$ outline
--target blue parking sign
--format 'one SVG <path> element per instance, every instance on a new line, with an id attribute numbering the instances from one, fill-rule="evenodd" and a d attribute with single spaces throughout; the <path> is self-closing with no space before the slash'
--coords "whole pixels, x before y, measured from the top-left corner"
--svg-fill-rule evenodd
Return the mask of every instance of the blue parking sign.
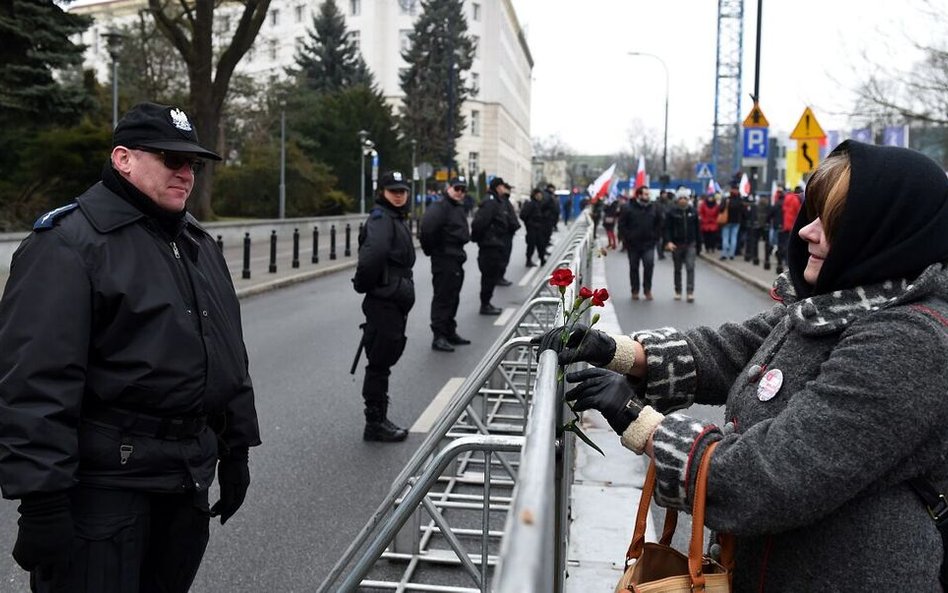
<path id="1" fill-rule="evenodd" d="M 768 132 L 769 128 L 763 127 L 745 127 L 743 137 L 743 158 L 767 158 L 768 136 Z"/>

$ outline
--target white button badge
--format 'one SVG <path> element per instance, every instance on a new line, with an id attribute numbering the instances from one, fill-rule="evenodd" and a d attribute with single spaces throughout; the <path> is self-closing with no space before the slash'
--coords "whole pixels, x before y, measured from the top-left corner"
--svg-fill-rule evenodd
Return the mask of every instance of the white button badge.
<path id="1" fill-rule="evenodd" d="M 773 398 L 777 393 L 782 385 L 783 379 L 782 371 L 778 369 L 773 369 L 766 372 L 759 383 L 757 395 L 760 401 L 765 402 Z"/>

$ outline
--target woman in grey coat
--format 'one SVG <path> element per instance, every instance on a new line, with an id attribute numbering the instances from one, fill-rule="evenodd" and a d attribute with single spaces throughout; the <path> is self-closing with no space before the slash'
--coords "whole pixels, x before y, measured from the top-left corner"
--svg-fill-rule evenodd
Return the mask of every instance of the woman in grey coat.
<path id="1" fill-rule="evenodd" d="M 599 366 L 566 375 L 576 386 L 567 395 L 577 410 L 599 408 L 628 449 L 652 456 L 657 466 L 656 500 L 665 506 L 689 511 L 699 457 L 711 442 L 721 441 L 710 463 L 706 525 L 736 536 L 734 592 L 789 592 L 942 591 L 938 581 L 944 547 L 937 527 L 907 481 L 922 476 L 944 493 L 948 488 L 948 179 L 929 158 L 910 150 L 845 142 L 815 171 L 789 247 L 789 272 L 779 277 L 772 291 L 776 306 L 744 322 L 680 332 L 670 327 L 618 337 L 592 330 L 575 331 L 560 354 L 560 364 L 583 360 Z M 725 405 L 726 424 L 721 427 L 675 412 L 696 403 Z M 544 338 L 540 348 L 557 341 Z"/>

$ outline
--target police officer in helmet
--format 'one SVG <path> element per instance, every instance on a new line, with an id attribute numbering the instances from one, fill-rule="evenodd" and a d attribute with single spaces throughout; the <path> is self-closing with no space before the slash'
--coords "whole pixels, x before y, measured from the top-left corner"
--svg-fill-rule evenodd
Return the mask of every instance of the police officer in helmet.
<path id="1" fill-rule="evenodd" d="M 391 422 L 387 416 L 389 401 L 388 388 L 391 369 L 403 353 L 407 339 L 405 334 L 407 317 L 415 301 L 412 268 L 415 262 L 415 248 L 406 220 L 410 208 L 408 179 L 399 170 L 383 174 L 374 205 L 359 236 L 358 262 L 353 282 L 356 292 L 365 295 L 362 305 L 366 320 L 363 326 L 362 344 L 368 360 L 362 391 L 365 407 L 365 424 L 363 439 L 367 441 L 395 442 L 407 439 L 407 430 Z"/>
<path id="2" fill-rule="evenodd" d="M 143 102 L 126 113 L 114 129 L 111 155 L 99 181 L 71 203 L 42 216 L 16 252 L 0 308 L 0 487 L 5 498 L 20 499 L 18 533 L 12 556 L 30 575 L 34 592 L 107 593 L 187 593 L 208 544 L 210 516 L 218 515 L 222 524 L 240 508 L 249 487 L 248 449 L 260 442 L 239 307 L 227 266 L 215 241 L 185 209 L 204 159 L 221 160 L 217 154 L 201 146 L 187 113 L 171 106 Z M 216 471 L 221 499 L 209 508 L 208 490 Z"/>

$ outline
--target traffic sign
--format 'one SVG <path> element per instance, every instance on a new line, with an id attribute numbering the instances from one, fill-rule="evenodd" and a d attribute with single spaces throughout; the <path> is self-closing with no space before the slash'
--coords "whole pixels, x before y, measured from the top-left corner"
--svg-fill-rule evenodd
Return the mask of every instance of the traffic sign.
<path id="1" fill-rule="evenodd" d="M 698 179 L 710 179 L 714 177 L 714 164 L 709 162 L 701 162 L 696 164 L 695 169 L 695 177 Z"/>
<path id="2" fill-rule="evenodd" d="M 746 128 L 750 127 L 761 128 L 765 128 L 769 127 L 769 123 L 756 101 L 751 111 L 745 119 L 742 125 Z"/>
<path id="3" fill-rule="evenodd" d="M 814 170 L 819 163 L 819 139 L 810 138 L 798 140 L 797 155 L 797 170 L 801 173 L 808 173 Z"/>
<path id="4" fill-rule="evenodd" d="M 826 135 L 819 123 L 817 121 L 811 109 L 807 106 L 805 110 L 790 136 L 791 139 L 799 140 L 812 139 L 824 139 Z"/>
<path id="5" fill-rule="evenodd" d="M 753 158 L 766 159 L 767 155 L 768 139 L 768 127 L 745 127 L 743 130 L 743 158 Z"/>

